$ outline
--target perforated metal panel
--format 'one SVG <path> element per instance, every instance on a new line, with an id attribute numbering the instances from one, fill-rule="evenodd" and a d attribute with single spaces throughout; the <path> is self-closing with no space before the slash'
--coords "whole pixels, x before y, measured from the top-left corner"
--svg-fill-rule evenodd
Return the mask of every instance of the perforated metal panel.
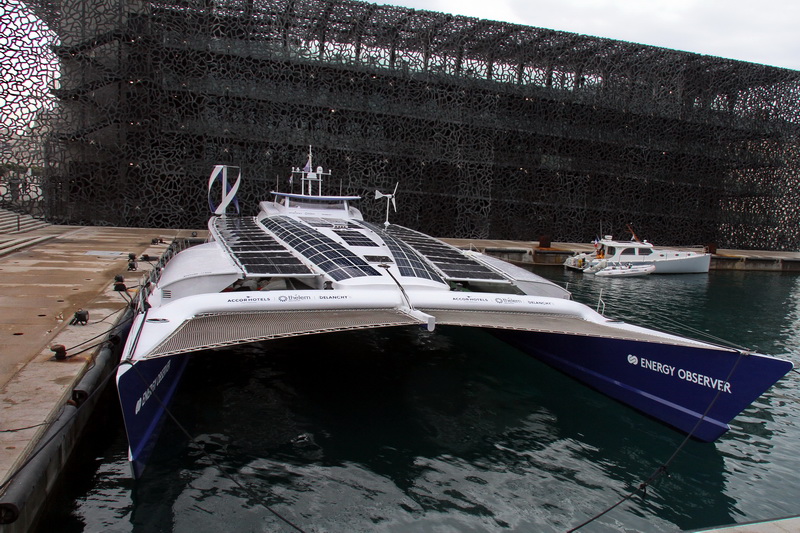
<path id="1" fill-rule="evenodd" d="M 205 227 L 205 183 L 214 163 L 239 164 L 245 178 L 238 195 L 245 213 L 254 215 L 272 187 L 290 191 L 289 168 L 304 165 L 309 144 L 314 146 L 315 163 L 334 170 L 329 192 L 365 196 L 360 206 L 367 220 L 384 221 L 385 202 L 371 199 L 375 189 L 390 192 L 398 181 L 397 208 L 390 221 L 437 236 L 537 240 L 542 234 L 561 241 L 587 242 L 600 233 L 621 237 L 630 222 L 640 236 L 658 244 L 714 244 L 736 248 L 800 249 L 800 189 L 795 185 L 800 166 L 800 72 L 547 29 L 346 0 L 215 2 L 196 0 L 30 0 L 58 37 L 52 50 L 46 40 L 10 43 L 14 69 L 21 81 L 5 91 L 3 111 L 13 121 L 3 135 L 3 155 L 33 170 L 27 196 L 5 188 L 2 201 L 30 210 L 44 210 L 53 221 L 151 227 Z M 15 11 L 17 2 L 1 13 L 27 35 L 44 27 Z M 60 71 L 59 86 L 52 92 L 43 79 Z M 37 88 L 33 105 L 24 98 L 32 79 Z"/>
<path id="2" fill-rule="evenodd" d="M 409 325 L 417 324 L 419 322 L 397 310 L 389 309 L 355 309 L 357 310 L 278 312 L 250 312 L 207 314 L 199 315 L 185 322 L 168 338 L 148 354 L 147 358 L 190 352 L 209 348 L 220 347 L 285 337 L 369 328 Z"/>

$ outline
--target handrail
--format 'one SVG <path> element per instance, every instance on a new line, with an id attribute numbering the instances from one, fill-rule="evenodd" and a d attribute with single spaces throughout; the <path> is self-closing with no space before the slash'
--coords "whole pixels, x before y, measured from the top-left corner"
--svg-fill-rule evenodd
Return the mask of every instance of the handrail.
<path id="1" fill-rule="evenodd" d="M 602 299 L 602 294 L 603 290 L 601 287 L 600 292 L 598 298 L 598 303 L 596 309 L 596 311 L 600 314 L 604 316 L 605 308 L 605 303 Z M 602 312 L 601 310 L 602 307 Z"/>

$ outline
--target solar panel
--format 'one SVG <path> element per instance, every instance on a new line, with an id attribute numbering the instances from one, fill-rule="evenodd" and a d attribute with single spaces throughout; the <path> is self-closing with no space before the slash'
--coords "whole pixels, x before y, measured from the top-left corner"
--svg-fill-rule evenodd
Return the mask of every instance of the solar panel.
<path id="1" fill-rule="evenodd" d="M 283 245 L 257 225 L 255 217 L 239 218 L 220 217 L 214 220 L 214 226 L 220 236 L 221 240 L 238 262 L 251 275 L 303 275 L 314 273 L 296 257 Z"/>
<path id="2" fill-rule="evenodd" d="M 348 245 L 355 246 L 372 246 L 376 247 L 379 245 L 367 236 L 360 232 L 355 230 L 334 230 L 336 234 L 342 238 Z"/>
<path id="3" fill-rule="evenodd" d="M 333 227 L 334 225 L 333 221 L 330 219 L 319 217 L 299 217 L 302 221 L 314 227 L 323 227 L 327 228 L 329 227 Z"/>
<path id="4" fill-rule="evenodd" d="M 358 228 L 358 226 L 347 220 L 338 218 L 318 217 L 306 217 L 302 216 L 298 218 L 307 224 L 313 227 L 326 228 L 338 228 L 342 229 L 349 228 Z"/>
<path id="5" fill-rule="evenodd" d="M 372 267 L 368 263 L 348 249 L 335 241 L 304 224 L 285 216 L 276 216 L 262 219 L 261 223 L 292 248 L 323 270 L 335 280 L 340 281 L 346 279 L 365 276 L 380 276 L 379 272 Z"/>
<path id="6" fill-rule="evenodd" d="M 475 260 L 465 255 L 456 248 L 422 233 L 401 226 L 391 225 L 386 229 L 387 233 L 404 243 L 435 265 L 450 280 L 459 281 L 484 280 L 505 281 L 504 277 Z"/>
<path id="7" fill-rule="evenodd" d="M 363 222 L 359 222 L 364 226 L 379 234 L 388 247 L 392 254 L 401 276 L 428 279 L 439 282 L 444 283 L 443 279 L 434 269 L 430 267 L 420 255 L 408 245 L 385 232 L 383 228 L 374 224 Z"/>

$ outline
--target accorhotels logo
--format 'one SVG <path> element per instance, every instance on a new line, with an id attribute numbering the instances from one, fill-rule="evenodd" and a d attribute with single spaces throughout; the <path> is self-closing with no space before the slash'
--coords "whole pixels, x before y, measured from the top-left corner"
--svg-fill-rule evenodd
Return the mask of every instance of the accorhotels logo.
<path id="1" fill-rule="evenodd" d="M 268 297 L 252 297 L 248 296 L 243 298 L 231 298 L 226 301 L 229 303 L 240 303 L 261 302 L 268 302 L 272 300 Z"/>
<path id="2" fill-rule="evenodd" d="M 467 296 L 463 296 L 455 297 L 454 296 L 453 301 L 458 301 L 479 302 L 488 302 L 488 298 L 474 297 L 476 296 L 465 295 Z"/>

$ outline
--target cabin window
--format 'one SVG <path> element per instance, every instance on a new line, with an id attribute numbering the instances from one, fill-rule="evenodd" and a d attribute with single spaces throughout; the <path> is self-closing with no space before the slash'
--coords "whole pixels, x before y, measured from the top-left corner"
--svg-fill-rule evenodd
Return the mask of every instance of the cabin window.
<path id="1" fill-rule="evenodd" d="M 639 249 L 639 255 L 642 256 L 647 256 L 651 254 L 652 254 L 652 250 L 648 248 L 641 248 L 643 249 Z"/>
<path id="2" fill-rule="evenodd" d="M 634 255 L 637 253 L 636 252 L 635 248 L 626 248 L 622 250 L 621 255 Z"/>

